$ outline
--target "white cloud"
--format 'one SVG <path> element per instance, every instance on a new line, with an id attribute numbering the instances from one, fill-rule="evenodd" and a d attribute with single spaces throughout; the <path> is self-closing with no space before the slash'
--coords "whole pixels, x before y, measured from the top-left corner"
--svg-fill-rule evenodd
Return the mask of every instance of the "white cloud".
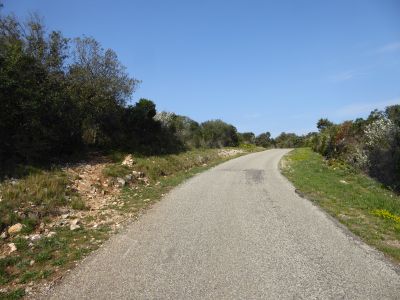
<path id="1" fill-rule="evenodd" d="M 352 79 L 355 75 L 355 72 L 352 70 L 350 70 L 345 72 L 337 74 L 331 77 L 332 80 L 336 82 L 345 81 Z"/>
<path id="2" fill-rule="evenodd" d="M 347 70 L 347 71 L 331 76 L 330 79 L 333 82 L 341 82 L 350 80 L 356 77 L 358 77 L 363 76 L 368 74 L 368 72 L 364 71 L 351 70 Z"/>
<path id="3" fill-rule="evenodd" d="M 388 53 L 398 51 L 400 51 L 400 42 L 392 42 L 394 43 L 390 43 L 383 46 L 376 51 L 379 53 Z"/>
<path id="4" fill-rule="evenodd" d="M 359 116 L 363 115 L 368 114 L 375 109 L 379 109 L 381 110 L 388 106 L 396 104 L 400 104 L 400 98 L 396 98 L 398 99 L 394 99 L 383 101 L 368 103 L 356 103 L 348 105 L 343 107 L 337 111 L 336 110 L 336 115 L 340 117 L 350 117 Z"/>

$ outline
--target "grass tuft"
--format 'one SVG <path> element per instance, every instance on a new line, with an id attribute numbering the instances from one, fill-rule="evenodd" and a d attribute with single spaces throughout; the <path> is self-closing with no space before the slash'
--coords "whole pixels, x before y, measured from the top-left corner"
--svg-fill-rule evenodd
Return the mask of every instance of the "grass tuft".
<path id="1" fill-rule="evenodd" d="M 372 213 L 373 215 L 378 216 L 385 219 L 394 221 L 396 223 L 400 224 L 400 216 L 396 215 L 395 215 L 384 209 L 380 209 L 378 210 L 373 210 Z"/>
<path id="2" fill-rule="evenodd" d="M 119 164 L 121 163 L 117 163 L 115 164 L 111 164 L 107 166 L 103 169 L 103 175 L 108 176 L 106 177 L 111 177 L 115 178 L 119 177 L 123 177 L 131 173 L 131 169 L 128 166 L 124 165 Z"/>
<path id="3" fill-rule="evenodd" d="M 60 207 L 65 206 L 69 204 L 68 200 L 72 197 L 78 197 L 76 194 L 68 189 L 69 180 L 66 174 L 60 171 L 50 171 L 48 172 L 34 173 L 16 181 L 5 182 L 0 185 L 0 193 L 1 197 L 0 208 L 0 230 L 4 230 L 8 226 L 20 222 L 25 225 L 24 233 L 29 233 L 33 230 L 41 218 L 57 214 Z"/>

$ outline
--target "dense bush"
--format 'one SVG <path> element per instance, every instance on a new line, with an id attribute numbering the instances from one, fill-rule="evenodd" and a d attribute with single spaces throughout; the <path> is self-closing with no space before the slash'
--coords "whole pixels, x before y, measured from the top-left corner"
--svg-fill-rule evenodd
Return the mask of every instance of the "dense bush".
<path id="1" fill-rule="evenodd" d="M 328 158 L 336 158 L 341 159 L 366 172 L 379 180 L 395 189 L 400 189 L 400 105 L 394 105 L 386 108 L 386 111 L 373 111 L 366 120 L 360 118 L 353 121 L 347 121 L 340 124 L 334 124 L 325 119 L 318 121 L 317 126 L 320 131 L 313 139 L 312 147 L 316 151 Z"/>
<path id="2" fill-rule="evenodd" d="M 274 140 L 271 137 L 271 136 L 270 132 L 265 132 L 267 133 L 262 133 L 255 138 L 255 143 L 258 147 L 259 146 L 267 148 L 270 147 L 274 144 Z"/>
<path id="3" fill-rule="evenodd" d="M 205 122 L 201 124 L 201 140 L 200 144 L 204 147 L 208 147 L 213 148 L 231 146 L 239 146 L 239 138 L 237 133 L 237 129 L 232 125 L 226 123 L 220 120 L 211 120 Z"/>
<path id="4" fill-rule="evenodd" d="M 197 148 L 201 146 L 201 128 L 200 124 L 193 120 L 185 116 L 181 116 L 173 113 L 165 112 L 159 112 L 155 117 L 156 120 L 161 122 L 162 126 L 168 131 L 173 133 L 176 138 L 180 143 L 188 148 Z"/>
<path id="5" fill-rule="evenodd" d="M 168 130 L 154 118 L 156 111 L 154 103 L 149 100 L 141 99 L 134 105 L 126 105 L 139 82 L 135 79 L 129 77 L 116 55 L 111 49 L 104 50 L 95 39 L 88 37 L 67 39 L 58 31 L 46 32 L 42 23 L 38 17 L 32 17 L 25 23 L 19 22 L 14 16 L 0 16 L 0 97 L 1 101 L 0 120 L 0 166 L 3 171 L 6 166 L 18 163 L 47 163 L 86 149 L 99 149 L 120 148 L 143 152 L 149 154 L 175 152 L 183 149 L 183 145 L 175 131 Z"/>
<path id="6" fill-rule="evenodd" d="M 256 142 L 256 137 L 254 133 L 252 132 L 246 132 L 242 133 L 238 133 L 238 138 L 240 143 L 247 144 L 255 144 Z"/>
<path id="7" fill-rule="evenodd" d="M 31 163 L 71 154 L 85 146 L 108 147 L 118 140 L 119 144 L 129 136 L 121 134 L 126 107 L 125 105 L 137 84 L 137 80 L 130 78 L 112 50 L 105 50 L 92 38 L 79 38 L 72 40 L 63 37 L 60 32 L 54 31 L 48 33 L 44 30 L 44 26 L 38 17 L 31 17 L 25 25 L 12 16 L 0 16 L 0 96 L 2 109 L 0 113 L 0 163 L 4 164 L 7 161 L 16 161 L 24 163 Z"/>
<path id="8" fill-rule="evenodd" d="M 274 139 L 274 145 L 278 148 L 294 148 L 303 147 L 305 142 L 305 136 L 299 136 L 294 133 L 287 133 L 283 132 L 278 136 Z"/>

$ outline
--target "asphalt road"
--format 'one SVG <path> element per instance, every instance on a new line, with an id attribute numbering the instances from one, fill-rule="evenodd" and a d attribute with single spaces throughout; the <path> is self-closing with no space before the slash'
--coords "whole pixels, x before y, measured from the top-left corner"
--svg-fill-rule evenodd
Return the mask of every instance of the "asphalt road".
<path id="1" fill-rule="evenodd" d="M 115 236 L 69 275 L 52 292 L 52 299 L 400 299 L 400 277 L 398 271 L 377 252 L 349 234 L 324 213 L 305 199 L 299 197 L 290 184 L 278 171 L 278 161 L 288 150 L 269 150 L 231 160 L 193 178 L 174 190 L 122 233 Z"/>

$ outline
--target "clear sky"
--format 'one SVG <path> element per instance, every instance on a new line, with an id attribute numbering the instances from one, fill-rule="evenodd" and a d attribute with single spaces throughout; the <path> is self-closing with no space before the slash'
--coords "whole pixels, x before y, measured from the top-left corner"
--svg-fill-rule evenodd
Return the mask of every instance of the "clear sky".
<path id="1" fill-rule="evenodd" d="M 21 18 L 32 12 L 36 12 L 43 16 L 48 29 L 59 29 L 68 37 L 86 35 L 95 37 L 106 48 L 114 49 L 130 74 L 143 81 L 131 101 L 144 97 L 153 100 L 159 110 L 165 110 L 188 116 L 198 121 L 220 118 L 235 125 L 239 131 L 270 132 L 275 136 L 283 131 L 301 133 L 315 130 L 315 123 L 322 116 L 337 122 L 358 117 L 365 117 L 375 107 L 381 109 L 390 104 L 400 104 L 400 0 L 337 0 L 333 1 L 303 0 L 248 1 L 224 0 L 144 0 L 138 1 L 62 0 L 0 0 L 4 4 L 3 13 L 13 12 Z"/>

